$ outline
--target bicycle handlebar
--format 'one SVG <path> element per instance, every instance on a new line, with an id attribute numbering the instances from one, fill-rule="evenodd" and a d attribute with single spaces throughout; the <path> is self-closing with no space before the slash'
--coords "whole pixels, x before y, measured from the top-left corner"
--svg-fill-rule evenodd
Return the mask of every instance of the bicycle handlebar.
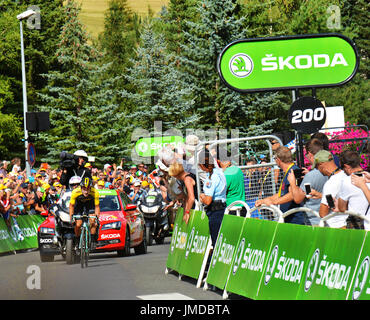
<path id="1" fill-rule="evenodd" d="M 91 214 L 88 215 L 84 214 L 82 215 L 73 215 L 72 220 L 79 220 L 83 218 L 91 218 L 89 219 L 94 218 L 96 220 L 99 218 L 95 215 Z"/>

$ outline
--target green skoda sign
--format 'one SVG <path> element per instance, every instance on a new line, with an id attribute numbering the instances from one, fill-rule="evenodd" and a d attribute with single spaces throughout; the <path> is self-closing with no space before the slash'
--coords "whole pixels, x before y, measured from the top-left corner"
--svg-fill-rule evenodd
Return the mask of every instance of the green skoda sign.
<path id="1" fill-rule="evenodd" d="M 175 147 L 179 146 L 180 144 L 184 142 L 184 138 L 180 136 L 162 136 L 158 137 L 146 137 L 138 139 L 135 145 L 135 150 L 137 154 L 141 157 L 149 157 L 156 156 L 159 150 L 167 145 L 171 145 Z"/>
<path id="2" fill-rule="evenodd" d="M 317 34 L 315 35 L 306 35 L 238 40 L 226 46 L 220 54 L 218 59 L 217 66 L 220 77 L 230 89 L 240 92 L 271 91 L 277 90 L 300 88 L 329 87 L 343 85 L 352 79 L 358 69 L 359 59 L 355 45 L 351 40 L 341 34 Z"/>

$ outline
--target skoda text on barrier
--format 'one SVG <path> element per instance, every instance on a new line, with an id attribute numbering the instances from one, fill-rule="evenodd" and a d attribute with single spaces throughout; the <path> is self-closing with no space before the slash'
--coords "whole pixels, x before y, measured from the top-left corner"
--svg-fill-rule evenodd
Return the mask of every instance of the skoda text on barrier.
<path id="1" fill-rule="evenodd" d="M 181 279 L 183 275 L 198 279 L 197 286 L 199 288 L 202 280 L 211 246 L 211 242 L 208 225 L 208 218 L 204 211 L 199 211 L 191 210 L 191 216 L 187 225 L 183 220 L 183 209 L 179 207 L 174 225 L 173 233 L 171 241 L 169 254 L 166 265 L 166 274 L 171 270 L 179 273 L 179 279 Z"/>
<path id="2" fill-rule="evenodd" d="M 273 225 L 266 223 L 259 219 L 249 219 L 251 210 L 247 210 L 246 218 L 231 216 L 228 215 L 224 216 L 210 265 L 206 280 L 205 279 L 204 290 L 208 290 L 208 283 L 224 290 L 223 295 L 224 300 L 228 297 L 228 292 L 231 292 L 243 295 L 240 291 L 228 283 L 234 283 L 234 286 L 244 288 L 244 285 L 251 284 L 251 279 L 247 277 L 244 282 L 240 279 L 233 281 L 239 277 L 240 273 L 235 277 L 236 272 L 240 264 L 242 258 L 249 249 L 251 243 L 246 243 L 247 239 L 251 239 L 253 233 L 259 242 L 260 240 L 265 244 L 261 247 L 268 247 L 265 251 L 269 251 L 270 242 L 273 237 L 275 232 L 276 224 Z M 274 211 L 273 216 L 279 217 L 278 221 L 283 222 L 281 211 L 276 206 L 267 209 Z M 239 201 L 237 201 L 227 206 L 226 213 Z M 241 202 L 244 207 L 248 208 L 247 204 Z M 243 262 L 241 270 L 246 267 Z M 250 224 L 254 227 L 249 228 Z M 256 285 L 260 282 L 257 280 Z"/>
<path id="3" fill-rule="evenodd" d="M 44 220 L 44 218 L 36 215 L 27 215 L 23 216 L 19 216 L 15 219 L 16 218 L 11 219 L 11 226 L 10 231 L 5 223 L 3 219 L 0 219 L 0 253 L 34 248 L 38 248 L 38 242 L 37 231 L 38 227 Z"/>

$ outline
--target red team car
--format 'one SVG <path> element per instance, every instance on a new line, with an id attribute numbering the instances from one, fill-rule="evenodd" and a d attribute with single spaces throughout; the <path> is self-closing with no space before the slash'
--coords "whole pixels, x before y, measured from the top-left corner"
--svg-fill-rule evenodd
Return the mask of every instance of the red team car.
<path id="1" fill-rule="evenodd" d="M 127 195 L 116 190 L 104 190 L 99 190 L 100 208 L 101 213 L 99 219 L 100 223 L 98 241 L 96 247 L 92 252 L 102 252 L 117 251 L 118 256 L 126 256 L 130 254 L 130 249 L 133 248 L 136 254 L 143 254 L 147 252 L 147 246 L 145 236 L 145 224 L 143 215 L 137 210 L 136 205 L 132 204 Z M 62 196 L 57 205 L 51 210 L 54 214 L 48 214 L 47 219 L 38 227 L 38 239 L 40 254 L 41 262 L 53 261 L 55 255 L 61 254 L 65 258 L 66 250 L 66 240 L 73 235 L 73 228 L 69 221 L 69 202 L 71 192 L 65 192 Z"/>

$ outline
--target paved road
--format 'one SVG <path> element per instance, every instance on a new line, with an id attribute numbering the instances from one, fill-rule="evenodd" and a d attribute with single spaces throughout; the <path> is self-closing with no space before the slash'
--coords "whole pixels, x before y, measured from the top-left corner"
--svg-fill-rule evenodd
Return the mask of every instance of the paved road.
<path id="1" fill-rule="evenodd" d="M 38 251 L 19 253 L 15 255 L 6 255 L 0 256 L 0 299 L 69 299 L 130 300 L 147 299 L 160 300 L 168 298 L 173 299 L 222 300 L 222 291 L 206 291 L 196 288 L 196 280 L 188 278 L 179 279 L 176 273 L 165 274 L 165 266 L 169 249 L 170 238 L 166 238 L 165 244 L 148 247 L 148 254 L 135 256 L 133 249 L 129 257 L 117 257 L 115 253 L 104 253 L 91 255 L 88 269 L 81 269 L 80 264 L 68 265 L 57 255 L 55 261 L 50 263 L 41 263 Z M 36 281 L 38 273 L 40 281 Z M 40 283 L 40 289 L 36 286 Z"/>

